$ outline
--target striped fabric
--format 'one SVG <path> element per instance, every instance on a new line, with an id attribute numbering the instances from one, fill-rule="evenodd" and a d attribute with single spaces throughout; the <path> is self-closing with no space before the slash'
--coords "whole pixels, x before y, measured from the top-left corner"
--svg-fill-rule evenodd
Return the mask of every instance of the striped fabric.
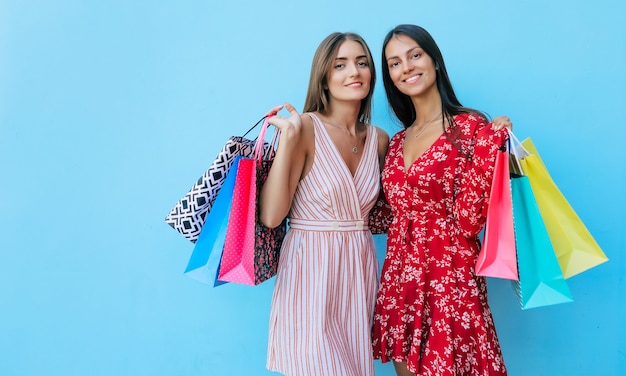
<path id="1" fill-rule="evenodd" d="M 344 376 L 366 376 L 374 374 L 370 335 L 377 285 L 378 263 L 372 236 L 367 226 L 368 213 L 373 206 L 379 191 L 379 167 L 377 153 L 377 136 L 375 128 L 368 125 L 366 143 L 361 161 L 353 177 L 320 120 L 312 114 L 314 120 L 315 138 L 315 155 L 312 168 L 297 188 L 290 214 L 290 228 L 284 241 L 276 279 L 270 319 L 267 368 L 291 376 L 305 375 Z"/>

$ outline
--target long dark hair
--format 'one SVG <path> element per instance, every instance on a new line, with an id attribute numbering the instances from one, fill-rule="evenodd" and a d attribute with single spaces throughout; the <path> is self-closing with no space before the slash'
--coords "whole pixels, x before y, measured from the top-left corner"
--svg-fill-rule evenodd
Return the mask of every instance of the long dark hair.
<path id="1" fill-rule="evenodd" d="M 361 36 L 357 34 L 348 32 L 344 33 L 336 32 L 329 35 L 321 42 L 316 51 L 312 62 L 310 78 L 303 112 L 309 112 L 318 111 L 323 114 L 327 112 L 329 107 L 330 95 L 329 90 L 324 88 L 327 83 L 327 76 L 337 55 L 339 48 L 343 42 L 349 40 L 357 42 L 361 45 L 365 52 L 371 74 L 370 87 L 369 93 L 361 102 L 358 120 L 363 123 L 371 123 L 372 99 L 376 78 L 374 63 L 369 47 Z"/>
<path id="2" fill-rule="evenodd" d="M 436 73 L 436 84 L 441 97 L 443 118 L 448 120 L 449 124 L 454 128 L 453 116 L 465 113 L 474 113 L 487 119 L 486 115 L 480 111 L 471 108 L 465 107 L 460 103 L 454 91 L 448 75 L 444 60 L 440 50 L 430 33 L 420 26 L 407 24 L 403 24 L 397 26 L 387 34 L 384 40 L 382 50 L 382 74 L 385 91 L 387 96 L 388 102 L 394 114 L 403 125 L 405 129 L 412 125 L 416 119 L 416 112 L 410 97 L 400 92 L 394 84 L 391 79 L 385 53 L 386 46 L 393 37 L 399 35 L 403 35 L 408 37 L 415 41 L 432 60 L 437 68 Z M 445 128 L 445 123 L 442 119 L 442 124 Z"/>

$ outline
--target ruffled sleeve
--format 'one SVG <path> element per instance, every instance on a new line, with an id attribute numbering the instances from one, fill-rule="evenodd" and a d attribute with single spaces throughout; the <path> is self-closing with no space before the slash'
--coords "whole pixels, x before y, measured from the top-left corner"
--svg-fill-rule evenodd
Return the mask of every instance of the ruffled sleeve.
<path id="1" fill-rule="evenodd" d="M 391 207 L 387 200 L 383 190 L 381 187 L 378 197 L 374 206 L 369 214 L 369 227 L 372 234 L 386 234 L 393 219 L 393 215 Z"/>
<path id="2" fill-rule="evenodd" d="M 461 175 L 457 179 L 458 184 L 455 190 L 454 205 L 454 219 L 463 236 L 470 238 L 477 236 L 485 225 L 489 197 L 497 152 L 506 142 L 508 138 L 508 130 L 504 128 L 496 132 L 492 128 L 492 123 L 488 123 L 483 117 L 469 115 L 466 120 L 470 123 L 469 139 L 463 143 L 467 146 L 465 160 Z"/>

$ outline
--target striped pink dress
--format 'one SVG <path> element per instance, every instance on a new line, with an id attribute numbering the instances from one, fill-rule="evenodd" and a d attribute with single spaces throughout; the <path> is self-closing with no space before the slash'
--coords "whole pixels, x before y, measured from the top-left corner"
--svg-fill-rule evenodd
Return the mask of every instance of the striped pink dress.
<path id="1" fill-rule="evenodd" d="M 311 170 L 301 181 L 296 191 L 289 217 L 289 230 L 284 241 L 276 279 L 270 318 L 267 369 L 292 376 L 302 375 L 365 376 L 374 375 L 371 341 L 370 337 L 377 286 L 378 263 L 372 235 L 367 226 L 368 215 L 378 195 L 380 174 L 377 150 L 377 134 L 374 127 L 368 125 L 365 145 L 360 163 L 353 176 L 319 119 L 311 114 L 314 121 L 315 139 L 315 156 Z"/>

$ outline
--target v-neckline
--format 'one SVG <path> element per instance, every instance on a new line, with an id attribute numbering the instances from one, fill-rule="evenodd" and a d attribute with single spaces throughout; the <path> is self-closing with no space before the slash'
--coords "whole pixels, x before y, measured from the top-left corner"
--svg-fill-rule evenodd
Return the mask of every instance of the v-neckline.
<path id="1" fill-rule="evenodd" d="M 445 138 L 445 132 L 441 133 L 418 157 L 407 167 L 406 165 L 405 152 L 404 154 L 407 134 L 406 128 L 402 133 L 401 142 L 402 142 L 400 146 L 401 150 L 400 154 L 402 159 L 401 161 L 404 174 L 408 175 L 411 170 L 417 163 L 421 159 L 428 153 L 429 153 L 434 146 L 439 143 L 443 136 Z"/>
<path id="2" fill-rule="evenodd" d="M 341 161 L 346 171 L 352 178 L 354 180 L 361 169 L 361 164 L 362 166 L 364 156 L 368 150 L 369 146 L 369 127 L 370 126 L 366 125 L 366 139 L 363 150 L 360 157 L 353 175 L 346 161 L 341 154 L 337 146 L 330 135 L 327 131 L 323 123 L 319 117 L 315 114 L 311 113 L 314 119 L 322 130 L 326 138 L 332 146 L 333 151 L 336 155 Z"/>

